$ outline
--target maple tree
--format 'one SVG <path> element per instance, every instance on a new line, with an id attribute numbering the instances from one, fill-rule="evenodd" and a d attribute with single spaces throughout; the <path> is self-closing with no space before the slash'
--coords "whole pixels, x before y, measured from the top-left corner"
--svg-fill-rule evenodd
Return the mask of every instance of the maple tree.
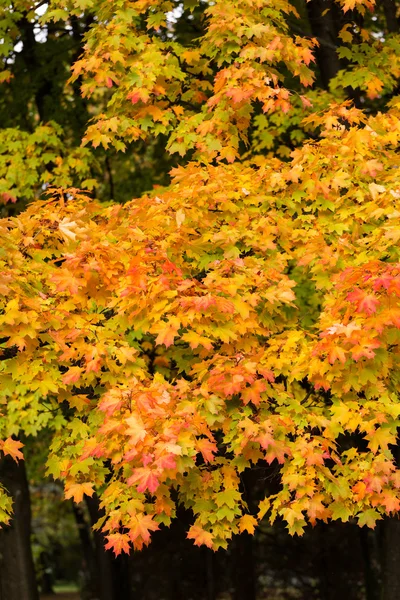
<path id="1" fill-rule="evenodd" d="M 37 198 L 19 215 L 1 220 L 1 353 L 0 379 L 2 452 L 21 459 L 19 434 L 35 435 L 47 426 L 54 432 L 47 464 L 48 473 L 65 481 L 65 496 L 78 502 L 97 491 L 106 514 L 98 523 L 115 555 L 144 547 L 161 525 L 169 525 L 181 503 L 195 515 L 187 538 L 211 548 L 225 547 L 234 533 L 253 532 L 263 517 L 284 519 L 291 533 L 302 533 L 308 522 L 354 519 L 362 526 L 374 527 L 377 520 L 400 509 L 400 477 L 396 461 L 400 327 L 399 178 L 400 101 L 397 96 L 399 51 L 398 25 L 369 0 L 339 2 L 335 9 L 341 14 L 337 68 L 330 62 L 329 90 L 313 84 L 327 77 L 321 66 L 325 39 L 292 32 L 292 19 L 300 19 L 297 8 L 285 1 L 187 2 L 179 8 L 190 21 L 191 11 L 201 11 L 202 35 L 186 38 L 174 25 L 176 2 L 156 0 L 106 2 L 52 0 L 41 18 L 44 23 L 69 22 L 84 11 L 92 17 L 81 56 L 75 60 L 67 87 L 78 83 L 91 115 L 78 146 L 54 124 L 37 125 L 33 133 L 4 130 L 0 143 L 15 145 L 0 154 L 0 191 L 4 201 Z M 171 173 L 171 183 L 121 205 L 94 200 L 88 192 L 96 187 L 95 152 L 129 153 L 136 142 L 153 144 L 157 135 L 166 140 L 166 150 L 181 157 Z M 251 512 L 243 496 L 240 474 L 262 462 L 279 466 L 280 486 Z M 0 501 L 0 518 L 8 522 L 11 502 L 4 491 Z M 10 155 L 28 164 L 29 179 L 20 178 Z M 3 14 L 4 35 L 13 40 L 12 14 Z"/>

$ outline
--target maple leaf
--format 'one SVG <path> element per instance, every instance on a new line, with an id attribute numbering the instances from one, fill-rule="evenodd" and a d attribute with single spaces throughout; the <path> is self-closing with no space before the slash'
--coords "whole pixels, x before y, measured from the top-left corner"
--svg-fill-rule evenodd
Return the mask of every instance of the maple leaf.
<path id="1" fill-rule="evenodd" d="M 245 405 L 251 402 L 256 405 L 256 406 L 260 404 L 261 398 L 261 393 L 266 390 L 266 383 L 262 380 L 256 380 L 250 387 L 246 388 L 242 392 L 242 398 Z"/>
<path id="2" fill-rule="evenodd" d="M 343 502 L 339 501 L 336 501 L 330 504 L 329 508 L 332 512 L 332 519 L 339 519 L 343 522 L 347 522 L 352 515 L 351 508 Z"/>
<path id="3" fill-rule="evenodd" d="M 71 221 L 67 218 L 64 218 L 59 224 L 59 229 L 65 238 L 75 241 L 78 235 L 85 233 L 85 229 L 79 226 L 75 221 Z"/>
<path id="4" fill-rule="evenodd" d="M 265 498 L 259 503 L 258 508 L 258 512 L 257 517 L 260 521 L 270 509 L 271 507 L 271 502 L 269 498 Z"/>
<path id="5" fill-rule="evenodd" d="M 106 413 L 106 414 L 110 416 L 122 407 L 124 403 L 124 397 L 119 389 L 112 389 L 105 393 L 101 400 L 99 404 L 99 409 Z"/>
<path id="6" fill-rule="evenodd" d="M 343 365 L 346 361 L 346 354 L 344 349 L 338 346 L 334 346 L 330 351 L 328 357 L 330 364 L 334 364 L 336 360 L 340 361 Z"/>
<path id="7" fill-rule="evenodd" d="M 136 445 L 145 438 L 147 432 L 144 427 L 143 422 L 139 415 L 135 415 L 135 414 L 124 420 L 128 427 L 126 430 L 126 434 L 130 436 L 132 444 Z"/>
<path id="8" fill-rule="evenodd" d="M 140 536 L 143 541 L 146 545 L 150 540 L 150 531 L 156 531 L 159 529 L 159 525 L 153 521 L 152 515 L 146 515 L 139 513 L 133 517 L 129 523 L 130 530 L 128 535 L 132 542 L 136 542 Z"/>
<path id="9" fill-rule="evenodd" d="M 382 163 L 376 159 L 372 159 L 370 160 L 365 162 L 363 169 L 363 173 L 367 173 L 372 177 L 376 177 L 377 173 L 383 169 L 384 167 Z"/>
<path id="10" fill-rule="evenodd" d="M 119 556 L 123 552 L 129 554 L 130 548 L 130 540 L 128 534 L 119 533 L 115 533 L 106 536 L 107 543 L 105 546 L 106 549 L 113 549 L 115 556 Z"/>
<path id="11" fill-rule="evenodd" d="M 324 497 L 322 494 L 317 494 L 310 498 L 307 510 L 307 514 L 310 520 L 311 524 L 316 524 L 316 519 L 320 519 L 326 522 L 331 515 L 330 509 L 326 507 L 323 503 Z"/>
<path id="12" fill-rule="evenodd" d="M 397 435 L 390 430 L 390 427 L 381 426 L 376 429 L 372 433 L 365 436 L 368 440 L 368 445 L 372 452 L 376 453 L 380 448 L 383 450 L 387 450 L 389 444 L 395 445 L 397 440 Z"/>
<path id="13" fill-rule="evenodd" d="M 375 295 L 371 294 L 366 294 L 363 290 L 357 289 L 347 295 L 347 299 L 348 301 L 357 303 L 357 312 L 364 312 L 368 315 L 375 313 L 379 304 L 379 300 Z"/>
<path id="14" fill-rule="evenodd" d="M 8 438 L 0 443 L 0 449 L 3 451 L 4 455 L 8 455 L 12 457 L 16 462 L 20 459 L 24 459 L 22 452 L 19 450 L 25 445 L 20 442 L 12 439 L 13 438 Z"/>
<path id="15" fill-rule="evenodd" d="M 218 450 L 215 443 L 206 438 L 196 440 L 196 444 L 197 450 L 201 452 L 203 458 L 206 463 L 213 462 L 215 458 L 214 455 Z"/>
<path id="16" fill-rule="evenodd" d="M 149 468 L 144 468 L 140 467 L 135 469 L 132 475 L 128 478 L 127 483 L 128 485 L 132 485 L 135 483 L 140 483 L 137 487 L 138 492 L 143 492 L 149 490 L 152 494 L 156 491 L 160 484 L 156 474 Z"/>
<path id="17" fill-rule="evenodd" d="M 179 209 L 176 213 L 176 219 L 177 227 L 180 228 L 180 227 L 183 223 L 184 222 L 186 217 L 184 211 L 181 209 Z"/>
<path id="18" fill-rule="evenodd" d="M 177 334 L 178 330 L 180 326 L 179 322 L 170 320 L 170 321 L 161 326 L 157 326 L 158 334 L 155 341 L 156 345 L 160 345 L 164 344 L 167 348 L 172 345 Z"/>
<path id="19" fill-rule="evenodd" d="M 208 350 L 211 350 L 213 346 L 212 341 L 204 336 L 200 335 L 193 331 L 189 331 L 191 332 L 184 333 L 181 338 L 183 342 L 184 341 L 188 342 L 191 348 L 194 349 L 198 347 L 199 345 L 202 346 Z"/>
<path id="20" fill-rule="evenodd" d="M 62 382 L 64 384 L 69 385 L 75 383 L 79 380 L 81 375 L 83 371 L 83 369 L 77 366 L 74 366 L 69 368 L 67 372 L 63 375 Z"/>
<path id="21" fill-rule="evenodd" d="M 65 498 L 68 499 L 73 498 L 74 502 L 79 503 L 83 500 L 83 496 L 86 495 L 90 497 L 93 496 L 94 492 L 93 485 L 87 481 L 83 483 L 67 483 L 65 487 Z"/>
<path id="22" fill-rule="evenodd" d="M 365 496 L 367 492 L 366 491 L 366 486 L 364 482 L 360 481 L 352 487 L 352 491 L 354 494 L 354 498 L 358 501 L 362 500 Z"/>
<path id="23" fill-rule="evenodd" d="M 358 521 L 359 526 L 363 527 L 365 525 L 370 528 L 374 529 L 376 525 L 376 521 L 381 519 L 382 517 L 375 509 L 371 508 L 357 515 Z"/>
<path id="24" fill-rule="evenodd" d="M 257 526 L 257 519 L 251 515 L 245 514 L 240 518 L 238 526 L 239 526 L 239 530 L 241 533 L 245 531 L 246 531 L 250 534 L 253 535 L 255 531 L 255 527 Z"/>
<path id="25" fill-rule="evenodd" d="M 192 525 L 188 531 L 187 538 L 194 540 L 194 545 L 198 546 L 206 545 L 209 549 L 213 547 L 213 542 L 214 536 L 209 532 L 196 525 Z"/>

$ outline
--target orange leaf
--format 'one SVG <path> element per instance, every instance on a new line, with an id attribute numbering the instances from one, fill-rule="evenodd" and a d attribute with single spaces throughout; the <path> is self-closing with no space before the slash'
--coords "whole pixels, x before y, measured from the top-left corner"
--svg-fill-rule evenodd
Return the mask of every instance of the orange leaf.
<path id="1" fill-rule="evenodd" d="M 204 530 L 198 526 L 194 525 L 191 526 L 187 535 L 187 539 L 193 539 L 196 546 L 204 545 L 212 549 L 213 543 L 213 536 L 211 533 Z"/>
<path id="2" fill-rule="evenodd" d="M 145 515 L 140 513 L 135 515 L 132 520 L 129 524 L 130 529 L 129 536 L 132 542 L 136 542 L 139 537 L 142 539 L 146 545 L 150 540 L 150 531 L 156 531 L 159 529 L 159 525 L 155 522 L 153 520 L 151 515 Z"/>
<path id="3" fill-rule="evenodd" d="M 253 535 L 255 531 L 255 527 L 258 525 L 256 518 L 251 515 L 247 514 L 243 515 L 239 521 L 239 530 L 241 533 L 245 531 L 246 531 L 250 534 Z"/>
<path id="4" fill-rule="evenodd" d="M 158 330 L 158 335 L 155 341 L 156 344 L 159 345 L 163 344 L 167 347 L 172 345 L 177 334 L 179 327 L 179 323 L 173 323 L 169 322 L 165 323 L 163 328 Z"/>
<path id="5" fill-rule="evenodd" d="M 73 366 L 65 373 L 62 379 L 62 383 L 67 385 L 69 384 L 76 383 L 79 379 L 83 369 L 77 366 Z"/>
<path id="6" fill-rule="evenodd" d="M 110 535 L 106 536 L 108 542 L 105 546 L 106 550 L 111 549 L 114 551 L 115 556 L 118 556 L 122 552 L 129 553 L 130 549 L 129 537 L 128 534 L 115 533 Z"/>
<path id="7" fill-rule="evenodd" d="M 7 438 L 4 442 L 1 443 L 0 448 L 5 455 L 10 455 L 14 460 L 18 461 L 18 459 L 24 459 L 23 455 L 19 449 L 25 445 L 20 442 L 15 440 L 11 438 Z"/>
<path id="8" fill-rule="evenodd" d="M 90 497 L 93 496 L 94 492 L 93 485 L 88 482 L 81 483 L 71 484 L 70 485 L 66 484 L 65 491 L 65 498 L 68 499 L 73 498 L 74 502 L 78 503 L 82 501 L 85 494 Z"/>
<path id="9" fill-rule="evenodd" d="M 196 444 L 197 448 L 201 453 L 205 462 L 208 463 L 214 461 L 214 455 L 217 451 L 217 447 L 216 444 L 205 438 L 197 440 Z"/>

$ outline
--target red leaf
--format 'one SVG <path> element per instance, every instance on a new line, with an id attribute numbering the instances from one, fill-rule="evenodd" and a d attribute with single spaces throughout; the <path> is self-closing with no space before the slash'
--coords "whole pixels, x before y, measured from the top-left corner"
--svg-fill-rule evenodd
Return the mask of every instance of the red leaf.
<path id="1" fill-rule="evenodd" d="M 376 296 L 372 294 L 366 294 L 363 290 L 357 289 L 347 295 L 347 300 L 351 302 L 357 303 L 357 312 L 363 312 L 369 315 L 375 313 L 380 302 Z"/>

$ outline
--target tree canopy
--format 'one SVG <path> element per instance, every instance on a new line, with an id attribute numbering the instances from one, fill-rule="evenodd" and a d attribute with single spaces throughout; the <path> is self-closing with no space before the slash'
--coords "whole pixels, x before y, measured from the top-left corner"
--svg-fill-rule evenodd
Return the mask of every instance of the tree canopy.
<path id="1" fill-rule="evenodd" d="M 3 3 L 0 16 L 3 56 L 0 145 L 0 188 L 6 217 L 0 221 L 0 324 L 0 446 L 4 454 L 22 459 L 20 434 L 37 436 L 45 428 L 53 431 L 47 473 L 65 481 L 65 496 L 78 502 L 97 491 L 106 514 L 99 523 L 116 555 L 149 543 L 153 531 L 170 524 L 180 503 L 194 513 L 188 536 L 196 545 L 223 548 L 234 533 L 253 532 L 261 518 L 284 519 L 291 533 L 301 533 L 309 522 L 352 519 L 369 527 L 400 508 L 400 473 L 397 462 L 400 360 L 399 164 L 400 118 L 400 35 L 395 4 L 388 0 L 377 6 L 371 1 L 289 3 L 283 0 L 187 1 L 135 0 L 53 0 L 47 4 Z M 264 481 L 257 511 L 248 505 L 241 475 L 261 464 L 272 465 L 272 481 Z M 11 503 L 5 491 L 0 500 L 0 516 L 8 522 Z M 39 59 L 46 46 L 55 54 L 45 65 Z M 22 75 L 28 83 L 19 97 L 18 91 Z"/>

